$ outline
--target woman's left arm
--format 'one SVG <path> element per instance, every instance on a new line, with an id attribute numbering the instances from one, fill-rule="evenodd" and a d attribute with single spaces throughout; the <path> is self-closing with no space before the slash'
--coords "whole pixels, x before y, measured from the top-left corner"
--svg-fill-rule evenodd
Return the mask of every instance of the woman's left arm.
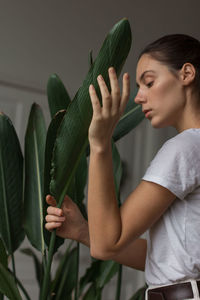
<path id="1" fill-rule="evenodd" d="M 175 195 L 165 188 L 152 182 L 142 181 L 136 189 L 131 194 L 119 209 L 115 193 L 112 159 L 112 153 L 111 140 L 114 128 L 123 112 L 129 97 L 129 78 L 128 74 L 124 74 L 123 79 L 123 89 L 121 97 L 118 82 L 116 74 L 113 68 L 109 68 L 109 73 L 111 88 L 110 94 L 102 77 L 98 77 L 98 81 L 102 96 L 102 106 L 100 105 L 99 100 L 92 85 L 89 90 L 93 108 L 93 116 L 89 131 L 90 153 L 88 196 L 88 220 L 90 240 L 90 247 L 91 255 L 103 259 L 111 259 L 148 229 L 165 211 L 175 198 Z"/>

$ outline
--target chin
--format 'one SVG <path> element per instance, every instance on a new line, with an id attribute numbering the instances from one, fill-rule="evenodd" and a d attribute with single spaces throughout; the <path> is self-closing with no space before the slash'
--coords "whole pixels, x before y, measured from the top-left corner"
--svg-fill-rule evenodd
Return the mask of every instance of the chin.
<path id="1" fill-rule="evenodd" d="M 151 124 L 153 128 L 157 129 L 164 128 L 169 126 L 171 125 L 169 125 L 164 122 L 159 121 L 157 120 L 158 121 L 151 119 Z"/>

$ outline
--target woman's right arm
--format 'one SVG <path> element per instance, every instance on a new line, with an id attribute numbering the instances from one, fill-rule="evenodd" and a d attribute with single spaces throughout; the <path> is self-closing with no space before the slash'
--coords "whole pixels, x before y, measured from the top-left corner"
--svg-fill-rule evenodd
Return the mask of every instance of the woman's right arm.
<path id="1" fill-rule="evenodd" d="M 50 205 L 47 210 L 46 221 L 45 226 L 47 230 L 51 231 L 55 229 L 58 236 L 65 238 L 71 239 L 80 242 L 90 248 L 90 240 L 89 235 L 88 224 L 81 214 L 79 209 L 75 203 L 67 196 L 65 198 L 62 205 L 61 209 L 56 207 L 56 201 L 52 196 L 48 195 L 46 198 L 47 203 Z M 144 271 L 145 267 L 147 244 L 146 239 L 138 238 L 127 246 L 125 249 L 121 250 L 118 254 L 111 258 L 109 258 L 119 263 L 133 268 L 139 270 Z"/>

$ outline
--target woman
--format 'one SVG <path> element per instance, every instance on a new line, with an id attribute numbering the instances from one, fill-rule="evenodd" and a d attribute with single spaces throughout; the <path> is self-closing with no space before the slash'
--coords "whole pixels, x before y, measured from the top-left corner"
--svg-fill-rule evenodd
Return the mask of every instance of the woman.
<path id="1" fill-rule="evenodd" d="M 112 162 L 111 139 L 114 128 L 123 112 L 129 97 L 129 76 L 126 72 L 123 77 L 123 88 L 121 96 L 115 71 L 112 67 L 108 69 L 111 87 L 111 94 L 108 90 L 102 76 L 98 76 L 98 82 L 102 96 L 102 108 L 94 88 L 91 84 L 89 91 L 93 108 L 93 116 L 89 130 L 90 155 L 88 197 L 88 223 L 84 220 L 75 204 L 66 196 L 61 210 L 55 207 L 55 201 L 49 194 L 46 199 L 49 204 L 46 227 L 50 231 L 56 228 L 59 236 L 80 241 L 89 247 L 93 257 L 105 260 L 111 259 L 139 270 L 144 270 L 149 287 L 146 293 L 146 299 L 151 300 L 200 299 L 200 243 L 200 42 L 191 37 L 177 34 L 163 37 L 146 47 L 141 54 L 138 61 L 136 73 L 136 78 L 138 89 L 135 102 L 141 105 L 146 117 L 154 128 L 162 128 L 168 126 L 174 126 L 179 133 L 164 144 L 151 163 L 139 185 L 130 195 L 119 209 L 117 204 L 112 169 Z M 149 229 L 147 240 L 139 237 Z"/>

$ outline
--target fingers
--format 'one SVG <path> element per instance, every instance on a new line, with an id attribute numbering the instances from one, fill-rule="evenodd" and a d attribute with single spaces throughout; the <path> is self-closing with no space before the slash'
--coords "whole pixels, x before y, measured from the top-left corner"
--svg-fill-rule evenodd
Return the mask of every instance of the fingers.
<path id="1" fill-rule="evenodd" d="M 130 78 L 128 73 L 125 73 L 123 76 L 123 88 L 121 101 L 120 106 L 121 113 L 123 113 L 124 110 L 127 103 L 129 99 L 130 93 Z"/>
<path id="2" fill-rule="evenodd" d="M 97 78 L 100 90 L 102 97 L 102 102 L 103 110 L 106 112 L 108 109 L 109 111 L 112 106 L 112 99 L 106 84 L 102 76 L 103 75 L 99 75 Z"/>
<path id="3" fill-rule="evenodd" d="M 54 206 L 56 206 L 56 201 L 53 196 L 49 195 L 46 196 L 46 201 L 49 205 Z"/>
<path id="4" fill-rule="evenodd" d="M 50 231 L 59 227 L 60 227 L 65 220 L 65 216 L 63 214 L 62 210 L 56 207 L 50 206 L 49 206 L 47 210 L 47 214 L 48 213 L 45 218 L 45 219 L 47 223 L 45 224 L 45 228 Z"/>
<path id="5" fill-rule="evenodd" d="M 90 85 L 89 90 L 89 92 L 91 100 L 93 110 L 93 114 L 95 117 L 101 112 L 101 108 L 99 100 L 96 93 L 95 89 L 93 85 Z"/>
<path id="6" fill-rule="evenodd" d="M 47 223 L 46 222 L 45 227 L 48 231 L 53 231 L 53 230 L 58 228 L 61 227 L 62 223 L 60 222 L 49 222 L 51 223 Z"/>

